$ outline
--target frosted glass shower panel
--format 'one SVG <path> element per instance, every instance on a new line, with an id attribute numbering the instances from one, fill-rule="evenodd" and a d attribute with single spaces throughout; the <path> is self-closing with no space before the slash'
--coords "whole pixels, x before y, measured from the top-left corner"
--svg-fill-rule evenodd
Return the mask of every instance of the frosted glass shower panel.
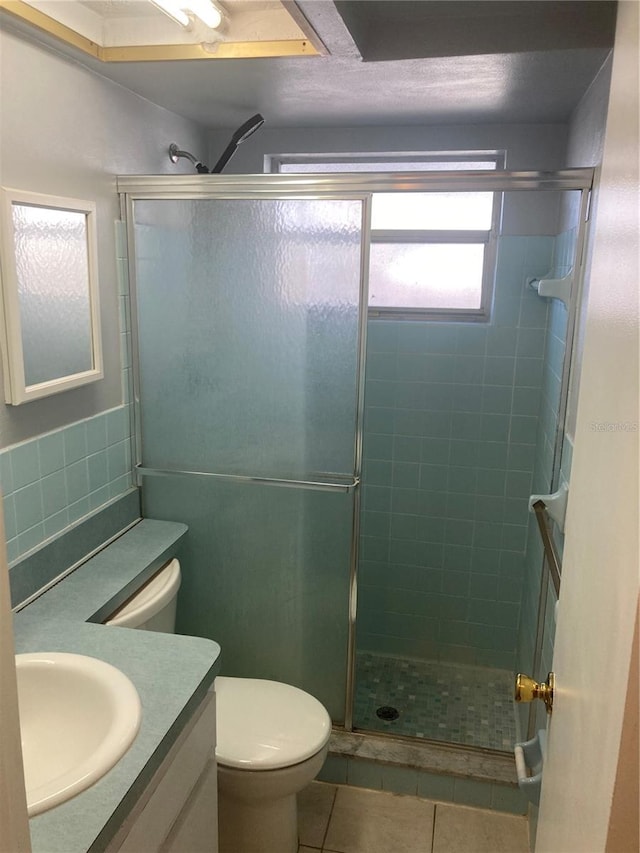
<path id="1" fill-rule="evenodd" d="M 353 475 L 354 455 L 362 253 L 361 246 L 362 201 L 347 199 L 218 199 L 210 200 L 147 200 L 134 203 L 143 462 L 148 467 L 295 479 L 323 479 L 330 474 Z"/>

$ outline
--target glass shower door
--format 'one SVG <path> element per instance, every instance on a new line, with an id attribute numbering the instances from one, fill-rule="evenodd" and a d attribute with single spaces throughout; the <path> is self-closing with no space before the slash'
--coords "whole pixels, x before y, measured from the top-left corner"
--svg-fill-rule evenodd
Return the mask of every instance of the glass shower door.
<path id="1" fill-rule="evenodd" d="M 221 644 L 224 674 L 282 680 L 304 688 L 324 702 L 336 723 L 344 720 L 353 517 L 359 466 L 360 369 L 363 327 L 363 199 L 217 198 L 191 199 L 142 199 L 133 203 L 137 331 L 139 462 L 143 476 L 144 515 L 186 522 L 190 531 L 181 556 L 184 569 L 178 609 L 178 631 L 215 639 Z"/>

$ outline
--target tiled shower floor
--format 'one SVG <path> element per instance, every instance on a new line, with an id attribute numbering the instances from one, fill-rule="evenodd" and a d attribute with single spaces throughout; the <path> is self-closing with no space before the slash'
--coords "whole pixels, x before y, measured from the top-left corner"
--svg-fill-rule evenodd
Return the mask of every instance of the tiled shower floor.
<path id="1" fill-rule="evenodd" d="M 466 665 L 404 659 L 361 652 L 357 654 L 354 723 L 355 728 L 506 751 L 512 750 L 515 740 L 515 716 L 513 706 L 513 674 L 506 671 Z M 375 712 L 382 706 L 391 706 L 399 712 L 398 719 L 391 721 L 380 719 Z"/>

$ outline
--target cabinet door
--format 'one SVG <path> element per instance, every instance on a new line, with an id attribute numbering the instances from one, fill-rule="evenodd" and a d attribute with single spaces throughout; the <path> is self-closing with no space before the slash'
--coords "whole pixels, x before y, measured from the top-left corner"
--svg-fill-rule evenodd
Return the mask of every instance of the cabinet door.
<path id="1" fill-rule="evenodd" d="M 217 766 L 214 758 L 208 762 L 206 767 L 161 849 L 162 853 L 217 853 L 218 849 L 217 790 Z"/>
<path id="2" fill-rule="evenodd" d="M 172 748 L 139 800 L 138 804 L 108 849 L 120 853 L 158 853 L 165 850 L 165 844 L 182 823 L 182 811 L 195 807 L 191 802 L 201 787 L 211 791 L 211 775 L 215 781 L 215 694 L 212 690 Z M 212 813 L 208 822 L 208 837 L 202 840 L 202 846 L 183 846 L 180 853 L 217 853 L 217 792 L 214 788 L 210 806 Z M 204 827 L 205 821 L 200 817 L 196 825 Z M 178 852 L 179 846 L 167 848 Z"/>

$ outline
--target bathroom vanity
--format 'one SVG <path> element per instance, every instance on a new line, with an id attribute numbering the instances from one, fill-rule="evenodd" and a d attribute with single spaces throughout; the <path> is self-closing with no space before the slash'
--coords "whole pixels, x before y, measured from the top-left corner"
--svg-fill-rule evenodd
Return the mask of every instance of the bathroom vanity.
<path id="1" fill-rule="evenodd" d="M 217 776 L 215 762 L 215 694 L 212 686 L 219 669 L 220 646 L 211 640 L 104 626 L 102 622 L 175 554 L 187 530 L 186 525 L 144 519 L 14 616 L 16 653 L 44 651 L 71 652 L 98 658 L 120 669 L 136 686 L 142 705 L 141 727 L 131 747 L 108 773 L 84 792 L 54 808 L 29 819 L 33 853 L 86 853 L 90 851 L 126 851 L 130 853 L 191 850 L 213 853 L 217 850 Z"/>

